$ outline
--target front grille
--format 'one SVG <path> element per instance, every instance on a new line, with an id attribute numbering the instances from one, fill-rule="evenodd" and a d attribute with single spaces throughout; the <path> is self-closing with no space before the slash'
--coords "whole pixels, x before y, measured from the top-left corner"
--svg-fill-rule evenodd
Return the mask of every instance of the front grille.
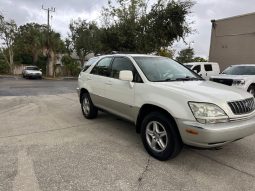
<path id="1" fill-rule="evenodd" d="M 211 78 L 210 81 L 212 81 L 223 84 L 230 86 L 232 86 L 233 80 L 234 79 L 223 79 L 215 78 Z"/>
<path id="2" fill-rule="evenodd" d="M 240 115 L 249 113 L 253 111 L 254 111 L 255 107 L 254 98 L 249 98 L 247 99 L 238 101 L 228 102 L 228 104 L 230 107 L 232 111 L 235 115 Z"/>

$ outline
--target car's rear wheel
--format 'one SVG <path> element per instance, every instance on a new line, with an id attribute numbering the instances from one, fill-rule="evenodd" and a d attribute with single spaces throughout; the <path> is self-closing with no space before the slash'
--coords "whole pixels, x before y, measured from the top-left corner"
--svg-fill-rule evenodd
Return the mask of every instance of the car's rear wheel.
<path id="1" fill-rule="evenodd" d="M 254 96 L 252 97 L 255 97 L 255 85 L 251 85 L 248 89 L 247 91 Z"/>
<path id="2" fill-rule="evenodd" d="M 149 114 L 148 114 L 144 119 L 141 126 L 141 137 L 145 148 L 150 155 L 157 159 L 162 161 L 170 159 L 175 157 L 178 155 L 182 148 L 183 144 L 180 137 L 179 133 L 177 132 L 177 128 L 174 122 L 174 121 L 164 114 L 159 112 L 153 112 Z"/>
<path id="3" fill-rule="evenodd" d="M 82 112 L 85 118 L 89 119 L 93 119 L 93 118 L 97 117 L 98 112 L 98 108 L 95 106 L 94 105 L 89 95 L 89 93 L 83 93 L 81 96 L 81 106 Z"/>

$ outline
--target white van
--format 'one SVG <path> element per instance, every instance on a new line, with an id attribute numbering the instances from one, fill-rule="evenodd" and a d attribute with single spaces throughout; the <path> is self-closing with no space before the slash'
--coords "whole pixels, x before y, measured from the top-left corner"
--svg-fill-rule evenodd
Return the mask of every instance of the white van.
<path id="1" fill-rule="evenodd" d="M 218 75 L 220 72 L 219 64 L 214 62 L 192 62 L 190 63 L 184 63 L 185 66 L 191 69 L 197 73 L 205 79 L 209 80 L 208 79 L 211 77 L 209 76 Z"/>

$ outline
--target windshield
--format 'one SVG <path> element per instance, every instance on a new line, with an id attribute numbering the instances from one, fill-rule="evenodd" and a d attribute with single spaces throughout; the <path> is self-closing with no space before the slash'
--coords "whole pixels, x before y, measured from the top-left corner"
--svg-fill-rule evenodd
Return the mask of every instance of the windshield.
<path id="1" fill-rule="evenodd" d="M 26 67 L 26 70 L 37 70 L 35 71 L 40 70 L 36 67 Z"/>
<path id="2" fill-rule="evenodd" d="M 231 66 L 229 67 L 222 72 L 222 74 L 233 75 L 255 75 L 255 66 Z"/>
<path id="3" fill-rule="evenodd" d="M 162 57 L 142 57 L 138 56 L 140 57 L 133 57 L 149 81 L 155 82 L 170 81 L 199 80 L 203 80 L 202 78 L 193 72 L 182 65 L 174 61 L 174 60 Z"/>

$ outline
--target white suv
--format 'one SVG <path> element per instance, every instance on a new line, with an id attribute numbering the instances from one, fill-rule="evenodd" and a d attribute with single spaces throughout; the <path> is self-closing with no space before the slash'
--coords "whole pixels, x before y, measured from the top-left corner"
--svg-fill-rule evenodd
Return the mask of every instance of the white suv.
<path id="1" fill-rule="evenodd" d="M 250 93 L 255 97 L 255 64 L 243 64 L 241 65 L 234 65 L 230 66 L 223 71 L 220 75 L 214 76 L 211 77 L 210 80 L 216 82 L 242 89 Z"/>
<path id="2" fill-rule="evenodd" d="M 254 98 L 250 94 L 240 90 L 212 82 L 204 80 L 193 71 L 170 59 L 162 57 L 148 55 L 126 54 L 111 55 L 101 56 L 99 60 L 91 65 L 87 70 L 84 69 L 79 76 L 78 83 L 79 87 L 77 88 L 83 114 L 86 118 L 91 119 L 96 117 L 99 109 L 103 111 L 107 111 L 129 120 L 135 124 L 137 132 L 141 134 L 142 141 L 148 153 L 160 160 L 165 160 L 175 157 L 181 150 L 183 144 L 206 148 L 218 147 L 223 145 L 253 134 L 255 131 L 255 110 Z"/>

